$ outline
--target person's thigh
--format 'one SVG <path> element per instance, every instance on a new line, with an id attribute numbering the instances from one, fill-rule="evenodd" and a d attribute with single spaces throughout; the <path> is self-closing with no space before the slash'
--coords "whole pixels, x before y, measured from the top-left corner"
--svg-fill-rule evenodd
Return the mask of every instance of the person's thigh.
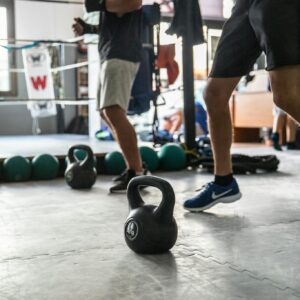
<path id="1" fill-rule="evenodd" d="M 100 78 L 101 84 L 100 99 L 98 108 L 102 110 L 107 107 L 118 106 L 124 110 L 122 111 L 127 111 L 129 102 L 131 97 L 131 91 L 132 87 L 139 65 L 140 64 L 127 61 L 116 59 L 112 59 L 103 63 Z"/>
<path id="2" fill-rule="evenodd" d="M 289 102 L 297 102 L 300 107 L 300 65 L 294 65 L 292 66 L 288 66 L 275 69 L 269 72 L 275 102 L 279 104 L 286 103 L 289 105 Z"/>
<path id="3" fill-rule="evenodd" d="M 261 53 L 261 49 L 254 31 L 250 23 L 248 11 L 249 11 L 249 0 L 239 0 L 235 6 L 231 17 L 225 24 L 222 33 L 216 52 L 210 77 L 217 78 L 225 78 L 240 77 L 249 73 L 258 57 Z"/>
<path id="4" fill-rule="evenodd" d="M 252 28 L 253 27 L 261 48 L 265 53 L 267 57 L 267 70 L 273 70 L 284 66 L 300 64 L 300 0 L 251 0 L 251 6 L 249 10 L 249 17 Z"/>

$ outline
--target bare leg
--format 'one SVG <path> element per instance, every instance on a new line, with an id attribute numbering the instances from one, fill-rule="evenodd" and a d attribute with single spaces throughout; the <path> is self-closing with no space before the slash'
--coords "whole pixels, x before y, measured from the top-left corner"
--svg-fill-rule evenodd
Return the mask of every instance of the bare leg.
<path id="1" fill-rule="evenodd" d="M 232 121 L 228 104 L 232 93 L 241 78 L 234 77 L 236 78 L 209 78 L 204 95 L 209 119 L 209 125 L 214 158 L 215 174 L 215 180 L 204 186 L 200 191 L 200 193 L 184 202 L 183 207 L 189 211 L 196 212 L 202 211 L 208 209 L 214 205 L 221 202 L 228 203 L 236 201 L 241 198 L 241 194 L 237 182 L 232 176 L 232 168 L 230 150 L 232 142 Z"/>
<path id="2" fill-rule="evenodd" d="M 285 121 L 287 117 L 285 113 L 284 115 L 281 110 L 277 107 L 276 108 L 276 113 L 274 117 L 273 123 L 272 138 L 272 144 L 274 149 L 280 151 L 282 151 L 281 144 L 283 144 L 283 130 L 285 127 Z"/>
<path id="3" fill-rule="evenodd" d="M 172 134 L 176 133 L 180 128 L 182 126 L 183 118 L 183 114 L 181 110 L 178 110 L 178 111 L 172 114 L 165 119 L 163 125 L 162 129 L 169 131 L 171 135 Z"/>
<path id="4" fill-rule="evenodd" d="M 134 171 L 138 172 L 143 172 L 142 163 L 137 144 L 137 139 L 135 131 L 132 125 L 129 121 L 124 110 L 118 106 L 112 106 L 103 109 L 101 114 L 104 118 L 108 125 L 111 129 L 123 153 L 126 164 L 128 169 L 136 170 Z"/>
<path id="5" fill-rule="evenodd" d="M 289 115 L 287 118 L 286 130 L 287 136 L 287 142 L 290 143 L 294 143 L 296 140 L 297 125 L 294 119 L 292 119 Z"/>
<path id="6" fill-rule="evenodd" d="M 110 123 L 109 119 L 107 119 L 104 113 L 102 112 L 104 111 L 100 111 L 100 117 L 104 120 L 106 124 L 109 128 L 110 129 L 114 139 L 118 144 L 118 140 L 115 132 L 113 128 L 111 123 Z"/>
<path id="7" fill-rule="evenodd" d="M 172 122 L 172 126 L 170 130 L 171 135 L 172 134 L 175 134 L 180 128 L 182 126 L 183 120 L 183 115 L 182 111 L 178 111 L 172 118 L 171 116 Z"/>
<path id="8" fill-rule="evenodd" d="M 232 142 L 232 122 L 228 103 L 232 93 L 241 78 L 209 78 L 204 95 L 204 98 L 206 103 L 209 119 L 210 134 L 212 143 L 215 165 L 215 175 L 224 176 L 232 173 L 230 150 Z"/>
<path id="9" fill-rule="evenodd" d="M 288 66 L 276 69 L 277 70 L 270 71 L 270 77 L 273 91 L 274 95 L 274 101 L 276 105 L 285 111 L 300 124 L 300 65 L 296 65 L 294 66 Z"/>
<path id="10" fill-rule="evenodd" d="M 273 133 L 278 133 L 280 137 L 281 136 L 283 128 L 285 124 L 285 115 L 280 114 L 276 114 L 274 117 L 273 126 Z"/>
<path id="11" fill-rule="evenodd" d="M 164 119 L 163 122 L 162 129 L 167 131 L 169 132 L 172 127 L 172 123 L 170 119 L 168 118 L 169 119 Z"/>

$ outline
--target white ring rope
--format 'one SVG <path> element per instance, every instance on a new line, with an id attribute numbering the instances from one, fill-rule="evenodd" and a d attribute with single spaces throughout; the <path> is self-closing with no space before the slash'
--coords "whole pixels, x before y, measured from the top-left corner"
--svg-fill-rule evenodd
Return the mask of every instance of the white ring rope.
<path id="1" fill-rule="evenodd" d="M 92 64 L 99 63 L 99 61 L 98 60 L 94 60 L 90 62 L 87 61 L 73 64 L 52 68 L 51 71 L 53 73 L 62 72 L 68 70 L 74 69 L 87 66 Z M 0 68 L 0 72 L 4 72 L 19 73 L 24 73 L 25 71 L 25 69 L 9 68 Z"/>
<path id="2" fill-rule="evenodd" d="M 26 101 L 24 101 L 16 99 L 9 99 L 5 101 L 0 101 L 0 106 L 8 106 L 17 105 L 15 106 L 22 105 L 26 105 L 30 102 L 49 102 L 53 101 L 55 104 L 66 105 L 78 106 L 83 105 L 89 105 L 91 101 L 92 100 L 54 100 L 56 99 L 51 100 L 45 99 L 46 100 L 29 99 Z"/>
<path id="3" fill-rule="evenodd" d="M 0 46 L 5 46 L 3 47 L 9 46 L 13 48 L 17 48 L 20 46 L 15 42 L 20 42 L 24 44 L 24 46 L 30 46 L 35 47 L 36 45 L 43 44 L 55 45 L 55 46 L 63 44 L 73 44 L 78 47 L 78 42 L 83 41 L 85 38 L 84 34 L 83 36 L 80 36 L 68 39 L 41 39 L 37 40 L 25 39 L 16 39 L 12 38 L 0 39 Z"/>
<path id="4" fill-rule="evenodd" d="M 62 72 L 68 70 L 74 69 L 87 66 L 95 63 L 99 63 L 99 60 L 94 60 L 90 62 L 87 61 L 73 64 L 52 68 L 51 71 L 53 73 Z M 4 72 L 19 73 L 24 73 L 25 71 L 25 69 L 17 68 L 0 68 L 0 72 Z M 152 46 L 149 44 L 144 44 L 143 47 L 145 48 L 149 48 L 149 50 Z"/>

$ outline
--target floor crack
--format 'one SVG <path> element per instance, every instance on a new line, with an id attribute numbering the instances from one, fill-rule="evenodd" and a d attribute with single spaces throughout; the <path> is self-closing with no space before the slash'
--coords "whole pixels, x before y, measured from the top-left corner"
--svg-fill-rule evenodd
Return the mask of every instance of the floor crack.
<path id="1" fill-rule="evenodd" d="M 254 273 L 248 269 L 242 268 L 228 261 L 222 261 L 212 255 L 208 254 L 206 254 L 198 249 L 192 249 L 187 248 L 187 249 L 189 253 L 187 256 L 197 256 L 223 266 L 227 266 L 234 271 L 239 273 L 243 273 L 252 278 L 258 281 L 263 281 L 284 292 L 286 291 L 298 298 L 300 298 L 300 291 L 296 290 L 295 289 L 288 286 L 283 286 L 278 282 L 273 280 L 268 277 L 259 275 Z M 184 245 L 180 245 L 182 248 L 187 247 Z M 191 253 L 189 252 L 193 252 L 193 255 Z"/>
<path id="2" fill-rule="evenodd" d="M 42 253 L 26 257 L 14 256 L 16 257 L 9 257 L 0 261 L 0 264 L 2 264 L 14 261 L 28 261 L 37 259 L 45 257 L 49 257 L 53 258 L 62 256 L 66 256 L 77 255 L 92 251 L 105 250 L 111 250 L 111 246 L 110 248 L 97 247 L 93 247 L 93 248 L 82 249 L 78 250 L 69 250 L 61 251 L 56 253 L 50 254 L 52 253 Z"/>

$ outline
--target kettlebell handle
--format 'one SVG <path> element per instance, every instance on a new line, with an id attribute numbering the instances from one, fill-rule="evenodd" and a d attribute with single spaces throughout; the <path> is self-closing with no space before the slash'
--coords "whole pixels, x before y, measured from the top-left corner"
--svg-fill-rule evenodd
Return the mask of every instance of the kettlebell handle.
<path id="1" fill-rule="evenodd" d="M 78 160 L 75 156 L 75 150 L 83 150 L 87 152 L 87 157 L 86 155 L 85 159 L 79 164 L 84 167 L 89 166 L 93 166 L 93 152 L 91 148 L 89 146 L 80 144 L 81 145 L 75 145 L 70 147 L 68 151 L 68 157 L 71 163 L 78 162 Z"/>
<path id="2" fill-rule="evenodd" d="M 162 192 L 162 200 L 158 207 L 154 210 L 154 216 L 158 222 L 163 223 L 168 223 L 172 222 L 173 218 L 173 214 L 175 203 L 175 194 L 173 189 L 169 182 L 161 178 L 154 176 L 139 176 L 132 179 L 129 183 L 127 191 L 127 195 L 129 203 L 130 210 L 132 210 L 141 207 L 145 204 L 140 194 L 139 189 L 140 186 L 149 186 L 157 188 Z"/>

